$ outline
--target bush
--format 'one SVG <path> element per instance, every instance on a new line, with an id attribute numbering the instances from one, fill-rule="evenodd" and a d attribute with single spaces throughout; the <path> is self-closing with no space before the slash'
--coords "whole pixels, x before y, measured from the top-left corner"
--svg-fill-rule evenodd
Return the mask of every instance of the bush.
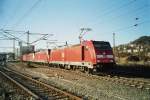
<path id="1" fill-rule="evenodd" d="M 127 60 L 130 61 L 140 61 L 140 58 L 137 56 L 128 56 Z"/>

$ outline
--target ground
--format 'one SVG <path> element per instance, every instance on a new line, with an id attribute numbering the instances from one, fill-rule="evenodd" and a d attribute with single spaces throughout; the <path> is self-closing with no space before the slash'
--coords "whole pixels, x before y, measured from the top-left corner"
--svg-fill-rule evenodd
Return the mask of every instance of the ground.
<path id="1" fill-rule="evenodd" d="M 80 96 L 83 96 L 83 98 L 86 98 L 94 100 L 98 99 L 99 100 L 150 100 L 150 91 L 148 90 L 138 89 L 134 87 L 131 87 L 116 83 L 94 78 L 89 75 L 86 74 L 79 71 L 74 71 L 61 69 L 57 68 L 45 67 L 41 65 L 34 65 L 34 67 L 27 67 L 25 63 L 12 63 L 8 65 L 8 67 L 21 72 L 30 74 L 31 75 L 35 78 L 39 80 L 43 81 L 49 84 L 55 85 L 55 86 L 67 91 L 74 93 Z"/>

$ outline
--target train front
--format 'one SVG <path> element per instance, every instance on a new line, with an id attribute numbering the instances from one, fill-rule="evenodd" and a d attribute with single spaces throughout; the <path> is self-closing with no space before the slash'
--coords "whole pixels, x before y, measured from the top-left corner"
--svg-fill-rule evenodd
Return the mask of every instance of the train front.
<path id="1" fill-rule="evenodd" d="M 113 52 L 109 42 L 101 41 L 93 41 L 93 45 L 95 50 L 96 58 L 96 66 L 97 70 L 103 70 L 101 69 L 105 70 L 103 69 L 109 69 L 114 68 L 112 67 L 116 64 L 115 63 Z"/>

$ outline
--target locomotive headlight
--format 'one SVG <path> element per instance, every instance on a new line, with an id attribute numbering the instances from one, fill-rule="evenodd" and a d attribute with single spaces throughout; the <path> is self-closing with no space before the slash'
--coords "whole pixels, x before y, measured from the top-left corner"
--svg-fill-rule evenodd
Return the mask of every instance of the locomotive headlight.
<path id="1" fill-rule="evenodd" d="M 100 60 L 97 60 L 97 62 L 100 62 Z"/>
<path id="2" fill-rule="evenodd" d="M 110 60 L 110 62 L 113 62 L 113 60 Z"/>
<path id="3" fill-rule="evenodd" d="M 107 55 L 107 58 L 113 58 L 113 55 Z"/>
<path id="4" fill-rule="evenodd" d="M 103 55 L 97 55 L 97 58 L 103 58 Z"/>

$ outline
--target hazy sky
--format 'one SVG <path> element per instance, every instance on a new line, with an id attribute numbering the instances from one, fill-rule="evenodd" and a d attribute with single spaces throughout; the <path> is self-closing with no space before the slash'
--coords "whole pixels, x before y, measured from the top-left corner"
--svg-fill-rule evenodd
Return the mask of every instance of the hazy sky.
<path id="1" fill-rule="evenodd" d="M 23 31 L 28 31 L 35 33 L 39 33 L 54 34 L 54 36 L 50 37 L 49 40 L 58 40 L 59 42 L 63 42 L 68 41 L 68 43 L 79 43 L 78 37 L 80 32 L 80 28 L 85 27 L 92 28 L 92 30 L 84 36 L 84 40 L 93 40 L 102 41 L 100 40 L 109 41 L 112 45 L 112 33 L 115 32 L 116 34 L 116 45 L 120 44 L 127 43 L 141 36 L 146 35 L 150 35 L 150 0 L 0 0 L 0 28 L 7 29 Z M 12 41 L 0 40 L 0 47 L 12 47 Z M 37 48 L 46 48 L 46 41 L 42 41 L 35 44 Z M 21 33 L 14 33 L 14 35 L 26 41 L 26 35 Z M 31 42 L 40 36 L 34 36 L 32 35 L 30 39 Z M 1 51 L 7 48 L 0 48 Z M 1 36 L 0 37 L 4 36 L 0 32 Z M 137 27 L 133 25 L 138 24 Z"/>

